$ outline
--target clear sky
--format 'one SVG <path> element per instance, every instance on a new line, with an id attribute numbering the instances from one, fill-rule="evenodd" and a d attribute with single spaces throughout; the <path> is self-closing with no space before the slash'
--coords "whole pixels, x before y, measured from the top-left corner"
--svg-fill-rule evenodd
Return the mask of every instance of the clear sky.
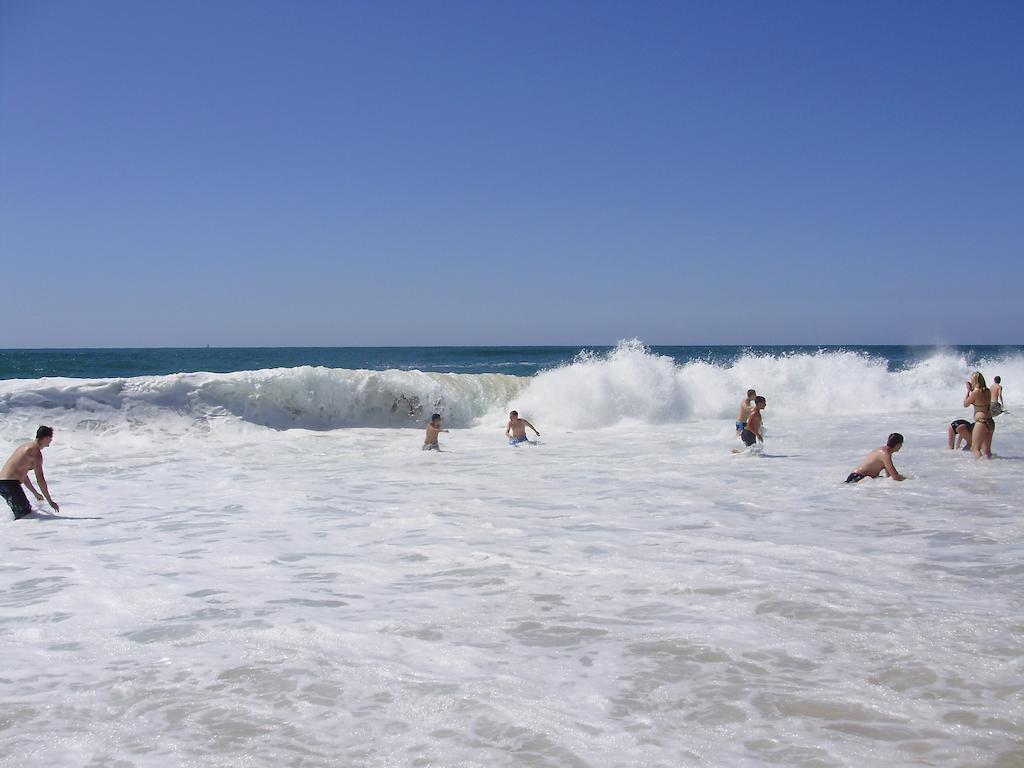
<path id="1" fill-rule="evenodd" d="M 0 346 L 599 344 L 636 336 L 650 343 L 1024 343 L 1024 2 L 598 2 L 305 2 L 0 0 L 0 258 L 4 275 Z"/>

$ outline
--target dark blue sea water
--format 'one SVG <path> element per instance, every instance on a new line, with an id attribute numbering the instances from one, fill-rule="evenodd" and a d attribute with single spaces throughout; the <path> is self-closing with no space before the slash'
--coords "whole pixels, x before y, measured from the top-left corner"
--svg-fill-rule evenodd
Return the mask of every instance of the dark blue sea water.
<path id="1" fill-rule="evenodd" d="M 292 347 L 288 348 L 196 348 L 0 350 L 0 379 L 37 378 L 51 376 L 85 378 L 129 377 L 203 371 L 222 373 L 245 370 L 315 366 L 334 368 L 384 370 L 391 369 L 470 373 L 502 373 L 525 376 L 570 362 L 583 351 L 608 352 L 611 347 L 342 347 L 334 348 Z M 843 349 L 886 360 L 891 369 L 899 370 L 934 353 L 937 348 L 922 346 L 768 346 L 751 347 L 731 346 L 661 346 L 651 348 L 656 353 L 669 356 L 681 363 L 698 360 L 727 364 L 744 354 L 750 353 L 777 356 Z M 1024 346 L 979 346 L 944 347 L 962 353 L 970 360 L 1022 352 Z"/>

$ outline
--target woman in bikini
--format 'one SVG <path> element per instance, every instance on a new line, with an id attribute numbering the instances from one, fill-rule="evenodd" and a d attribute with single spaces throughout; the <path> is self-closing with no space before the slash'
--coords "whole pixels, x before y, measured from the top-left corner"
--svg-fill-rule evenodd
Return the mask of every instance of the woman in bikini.
<path id="1" fill-rule="evenodd" d="M 976 458 L 986 457 L 991 459 L 991 445 L 995 424 L 990 411 L 991 401 L 991 393 L 981 372 L 975 372 L 967 383 L 967 393 L 963 402 L 964 408 L 974 406 L 974 428 L 972 432 L 972 449 Z"/>

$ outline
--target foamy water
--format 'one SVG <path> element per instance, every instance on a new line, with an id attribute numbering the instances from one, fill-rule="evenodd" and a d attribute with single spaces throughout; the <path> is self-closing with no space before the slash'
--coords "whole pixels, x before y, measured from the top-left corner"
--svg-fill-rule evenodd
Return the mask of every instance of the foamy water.
<path id="1" fill-rule="evenodd" d="M 423 388 L 418 397 L 465 397 L 465 428 L 441 437 L 445 454 L 420 453 L 421 431 L 395 428 L 327 429 L 353 411 L 340 391 L 323 410 L 288 377 L 356 380 L 361 374 L 320 369 L 97 382 L 62 380 L 0 383 L 1 439 L 10 446 L 44 421 L 58 427 L 57 440 L 46 453 L 48 476 L 64 516 L 0 521 L 5 553 L 0 565 L 0 764 L 15 766 L 683 766 L 1011 766 L 1024 764 L 1022 498 L 1023 430 L 1012 411 L 999 419 L 991 463 L 946 450 L 945 424 L 959 415 L 964 363 L 946 355 L 894 374 L 865 359 L 745 359 L 730 368 L 673 365 L 632 347 L 501 387 L 543 433 L 543 445 L 509 448 L 502 438 L 504 395 L 456 378 L 450 390 Z M 751 381 L 769 396 L 765 454 L 733 457 L 732 400 Z M 847 473 L 894 428 L 908 439 L 895 464 L 912 479 L 841 485 Z M 359 394 L 390 420 L 391 371 Z M 999 361 L 1005 379 L 1021 380 L 1018 359 Z M 290 417 L 316 429 L 278 430 Z"/>

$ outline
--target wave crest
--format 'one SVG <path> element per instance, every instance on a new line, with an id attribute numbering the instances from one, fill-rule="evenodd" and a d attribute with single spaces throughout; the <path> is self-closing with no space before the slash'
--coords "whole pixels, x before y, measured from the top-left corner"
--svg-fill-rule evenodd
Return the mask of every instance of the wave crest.
<path id="1" fill-rule="evenodd" d="M 680 364 L 670 357 L 654 354 L 638 340 L 623 342 L 606 355 L 582 354 L 571 364 L 537 374 L 517 400 L 519 410 L 547 424 L 575 428 L 594 428 L 631 420 L 647 423 L 667 423 L 697 419 L 733 419 L 746 389 L 754 388 L 768 399 L 768 414 L 848 415 L 949 408 L 952 413 L 959 412 L 967 376 L 977 366 L 1015 381 L 1024 379 L 1024 359 L 1019 354 L 992 360 L 970 361 L 961 353 L 940 350 L 900 371 L 890 371 L 885 359 L 858 352 L 837 350 L 779 355 L 748 353 L 727 364 L 698 360 Z"/>
<path id="2" fill-rule="evenodd" d="M 245 421 L 277 429 L 300 428 L 324 430 L 347 427 L 390 427 L 420 425 L 434 410 L 443 414 L 446 421 L 455 426 L 468 426 L 480 416 L 510 400 L 527 381 L 523 378 L 500 374 L 460 374 L 394 370 L 378 371 L 300 367 L 219 374 L 203 373 L 101 380 L 53 379 L 0 382 L 0 411 L 7 412 L 27 408 L 72 410 L 76 412 L 118 412 L 145 422 L 166 411 L 198 419 L 230 415 Z"/>
<path id="3" fill-rule="evenodd" d="M 483 420 L 501 424 L 506 410 L 513 406 L 541 427 L 573 429 L 599 428 L 623 422 L 670 423 L 704 419 L 733 419 L 743 393 L 752 386 L 768 398 L 768 415 L 870 414 L 946 408 L 953 414 L 959 413 L 965 379 L 976 367 L 1012 382 L 1024 380 L 1024 357 L 1018 354 L 974 362 L 958 352 L 940 350 L 900 371 L 890 371 L 884 359 L 857 352 L 836 350 L 780 355 L 748 353 L 729 363 L 696 360 L 681 364 L 633 339 L 604 354 L 582 353 L 572 362 L 527 378 L 501 374 L 428 373 L 402 370 L 371 371 L 308 367 L 247 371 L 225 374 L 201 373 L 99 380 L 59 379 L 0 381 L 0 412 L 9 414 L 48 411 L 43 418 L 53 421 L 55 412 L 67 412 L 82 423 L 82 413 L 146 422 L 174 415 L 204 422 L 223 416 L 277 429 L 420 426 L 433 410 L 441 413 L 449 426 L 464 427 Z"/>

